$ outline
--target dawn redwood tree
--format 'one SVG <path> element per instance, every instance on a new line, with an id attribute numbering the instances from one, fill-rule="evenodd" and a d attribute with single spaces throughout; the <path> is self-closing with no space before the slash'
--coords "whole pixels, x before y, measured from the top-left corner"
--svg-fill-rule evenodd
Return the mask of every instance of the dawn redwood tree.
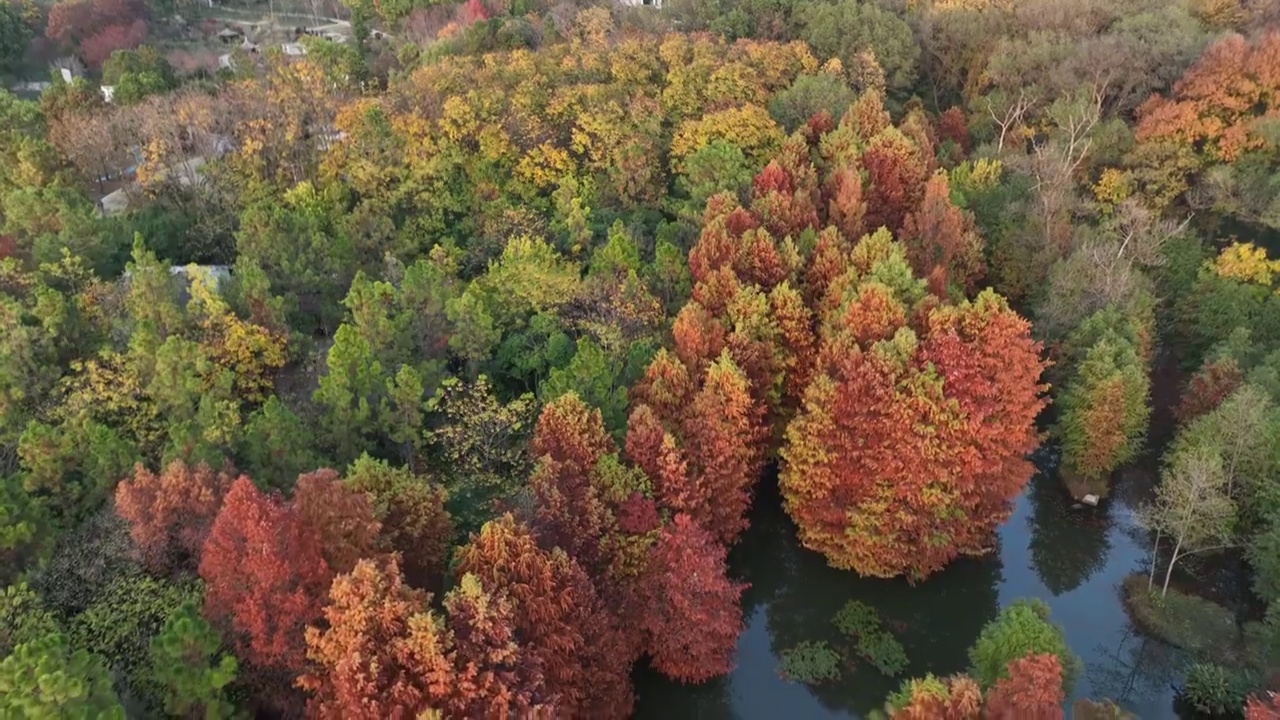
<path id="1" fill-rule="evenodd" d="M 966 420 L 960 440 L 967 448 L 956 450 L 956 458 L 964 463 L 962 471 L 956 474 L 957 487 L 973 511 L 970 525 L 955 532 L 954 539 L 962 553 L 979 553 L 989 546 L 995 528 L 1009 516 L 1012 499 L 1020 492 L 1035 469 L 1026 458 L 1040 443 L 1034 420 L 1046 405 L 1047 386 L 1039 381 L 1047 365 L 1042 359 L 1043 347 L 1030 338 L 1030 324 L 1010 308 L 1002 298 L 988 290 L 970 302 L 934 309 L 926 320 L 927 334 L 921 347 L 922 361 L 933 366 L 942 379 L 945 394 L 957 403 Z"/>
<path id="2" fill-rule="evenodd" d="M 360 560 L 349 574 L 336 577 L 329 591 L 329 603 L 324 610 L 325 625 L 306 628 L 307 657 L 315 666 L 298 680 L 298 685 L 313 694 L 308 703 L 308 715 L 321 718 L 415 718 L 432 709 L 442 709 L 452 691 L 453 667 L 450 661 L 447 632 L 428 609 L 428 595 L 404 585 L 395 559 L 382 563 L 372 560 Z"/>
<path id="3" fill-rule="evenodd" d="M 1082 667 L 1080 659 L 1070 650 L 1062 629 L 1049 621 L 1049 608 L 1042 601 L 1021 599 L 1004 608 L 996 618 L 986 624 L 968 652 L 971 663 L 970 675 L 989 691 L 1011 677 L 1017 660 L 1030 656 L 1050 655 L 1057 659 L 1060 693 L 1067 693 Z"/>
<path id="4" fill-rule="evenodd" d="M 320 538 L 293 506 L 259 492 L 248 478 L 242 476 L 234 482 L 204 544 L 198 572 L 205 583 L 204 615 L 224 631 L 237 656 L 253 667 L 293 675 L 303 668 L 305 656 L 304 628 L 319 620 L 333 574 L 324 558 Z"/>
<path id="5" fill-rule="evenodd" d="M 581 567 L 594 575 L 601 566 L 601 541 L 609 525 L 608 509 L 599 495 L 592 476 L 602 457 L 615 451 L 612 440 L 605 429 L 600 410 L 589 407 L 571 391 L 545 406 L 536 424 L 530 446 L 536 465 L 530 481 L 536 500 L 536 527 L 544 546 L 561 548 L 579 563 Z"/>
<path id="6" fill-rule="evenodd" d="M 983 242 L 977 231 L 972 214 L 955 206 L 950 199 L 950 189 L 946 173 L 940 170 L 927 180 L 920 208 L 906 216 L 900 237 L 912 266 L 918 276 L 928 278 L 935 294 L 945 298 L 948 287 L 954 287 L 968 294 L 974 290 L 983 270 Z"/>
<path id="7" fill-rule="evenodd" d="M 746 586 L 729 580 L 725 563 L 726 551 L 709 532 L 701 528 L 687 514 L 678 514 L 663 530 L 653 550 L 649 578 L 640 589 L 644 610 L 639 620 L 646 633 L 648 650 L 654 668 L 671 678 L 685 682 L 701 682 L 732 671 L 737 640 L 743 626 L 739 597 Z"/>
<path id="8" fill-rule="evenodd" d="M 319 540 L 322 554 L 327 565 L 335 573 L 349 572 L 359 560 L 376 554 L 381 544 L 380 524 L 375 517 L 369 496 L 348 487 L 341 482 L 337 473 L 330 469 L 321 469 L 298 477 L 291 502 L 300 520 Z"/>
<path id="9" fill-rule="evenodd" d="M 534 716 L 557 709 L 546 694 L 540 658 L 518 643 L 515 604 L 507 594 L 488 592 L 475 575 L 465 574 L 443 600 L 448 619 L 448 636 L 452 642 L 451 658 L 453 666 L 447 709 L 451 716 L 497 718 Z"/>
<path id="10" fill-rule="evenodd" d="M 1150 413 L 1147 401 L 1150 381 L 1141 358 L 1129 340 L 1114 333 L 1107 333 L 1087 350 L 1062 386 L 1058 401 L 1059 415 L 1056 430 L 1061 439 L 1063 451 L 1063 480 L 1075 496 L 1089 493 L 1104 496 L 1109 492 L 1109 477 L 1115 469 L 1135 456 L 1144 438 Z"/>
<path id="11" fill-rule="evenodd" d="M 1015 720 L 1019 718 L 1034 718 L 1038 720 L 1061 720 L 1064 716 L 1062 705 L 1064 698 L 1062 676 L 1062 668 L 1057 656 L 1050 654 L 1034 654 L 1009 662 L 1007 669 L 1007 676 L 1000 679 L 987 693 L 984 704 L 987 717 L 993 720 Z"/>
<path id="12" fill-rule="evenodd" d="M 1199 417 L 1213 411 L 1244 382 L 1243 373 L 1235 359 L 1229 357 L 1206 362 L 1191 378 L 1174 413 L 1179 423 L 1187 424 Z"/>
<path id="13" fill-rule="evenodd" d="M 869 181 L 866 196 L 866 227 L 871 230 L 884 226 L 896 235 L 902 231 L 906 216 L 917 209 L 922 201 L 928 176 L 926 165 L 920 156 L 919 150 L 900 130 L 888 128 L 869 140 L 861 158 L 861 165 L 866 169 Z"/>
<path id="14" fill-rule="evenodd" d="M 676 511 L 687 513 L 702 527 L 727 546 L 733 544 L 747 527 L 754 484 L 761 465 L 759 445 L 764 442 L 764 434 L 756 421 L 748 380 L 726 353 L 708 367 L 702 386 L 692 399 L 683 429 L 685 452 L 689 465 L 685 486 L 671 496 L 658 495 L 658 502 Z"/>
<path id="15" fill-rule="evenodd" d="M 1043 406 L 1039 346 L 1030 339 L 1028 325 L 991 291 L 958 306 L 935 306 L 914 329 L 907 325 L 907 310 L 889 287 L 875 282 L 864 284 L 836 313 L 820 350 L 819 366 L 806 392 L 800 412 L 787 428 L 780 482 L 786 508 L 798 525 L 802 544 L 825 554 L 832 565 L 872 576 L 922 578 L 962 554 L 981 554 L 988 548 L 997 525 L 1008 517 L 1012 501 L 1033 471 L 1024 457 L 1037 443 L 1032 421 Z"/>
<path id="16" fill-rule="evenodd" d="M 516 643 L 542 670 L 548 696 L 556 698 L 557 712 L 568 715 L 612 716 L 629 714 L 633 701 L 629 675 L 631 656 L 622 646 L 622 639 L 586 572 L 560 548 L 544 551 L 527 528 L 508 514 L 486 523 L 469 544 L 458 551 L 456 573 L 473 574 L 487 591 L 506 594 L 514 602 Z"/>
<path id="17" fill-rule="evenodd" d="M 906 681 L 895 698 L 901 696 L 902 706 L 889 712 L 890 720 L 972 720 L 981 716 L 983 698 L 981 688 L 972 678 L 962 674 L 940 679 L 930 675 L 923 678 Z"/>
<path id="18" fill-rule="evenodd" d="M 797 238 L 806 229 L 818 230 L 819 224 L 818 208 L 821 198 L 817 174 L 810 161 L 807 143 L 799 138 L 790 138 L 780 151 L 753 180 L 751 208 L 771 236 L 779 240 L 788 237 Z"/>
<path id="19" fill-rule="evenodd" d="M 863 235 L 865 231 L 864 221 L 867 211 L 861 175 L 855 163 L 847 162 L 830 172 L 824 184 L 824 193 L 826 200 L 827 221 L 846 239 L 855 240 Z"/>
<path id="20" fill-rule="evenodd" d="M 117 486 L 115 508 L 118 515 L 129 523 L 131 536 L 140 560 L 152 573 L 167 573 L 196 563 L 206 537 L 226 494 L 235 478 L 229 467 L 216 472 L 203 463 L 193 468 L 176 459 L 159 474 L 153 473 L 140 463 L 135 467 L 133 476 L 124 480 Z"/>

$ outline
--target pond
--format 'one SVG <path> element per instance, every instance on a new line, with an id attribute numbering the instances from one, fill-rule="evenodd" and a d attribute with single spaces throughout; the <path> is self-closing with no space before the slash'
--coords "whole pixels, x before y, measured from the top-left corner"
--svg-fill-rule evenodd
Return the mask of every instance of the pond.
<path id="1" fill-rule="evenodd" d="M 830 568 L 822 557 L 801 547 L 781 504 L 775 482 L 766 479 L 759 488 L 750 530 L 730 555 L 731 573 L 752 585 L 743 596 L 745 630 L 738 640 L 736 669 L 727 676 L 697 687 L 671 682 L 646 669 L 637 670 L 638 718 L 789 718 L 864 717 L 901 683 L 864 664 L 846 670 L 839 680 L 816 688 L 785 680 L 777 673 L 781 652 L 804 640 L 841 640 L 830 620 L 848 599 L 857 599 L 874 606 L 907 650 L 911 663 L 903 677 L 962 672 L 967 666 L 967 650 L 983 627 L 1001 608 L 1019 598 L 1038 597 L 1050 605 L 1053 620 L 1064 628 L 1071 648 L 1084 660 L 1085 670 L 1075 684 L 1072 697 L 1112 698 L 1143 719 L 1173 717 L 1174 690 L 1186 661 L 1179 651 L 1136 634 L 1122 606 L 1119 583 L 1127 574 L 1145 571 L 1150 549 L 1146 535 L 1136 524 L 1134 510 L 1150 492 L 1153 462 L 1119 473 L 1113 497 L 1097 509 L 1075 509 L 1055 476 L 1056 460 L 1048 449 L 1035 457 L 1039 471 L 1017 501 L 1013 515 L 999 530 L 999 548 L 985 558 L 961 560 L 921 584 L 871 579 Z"/>

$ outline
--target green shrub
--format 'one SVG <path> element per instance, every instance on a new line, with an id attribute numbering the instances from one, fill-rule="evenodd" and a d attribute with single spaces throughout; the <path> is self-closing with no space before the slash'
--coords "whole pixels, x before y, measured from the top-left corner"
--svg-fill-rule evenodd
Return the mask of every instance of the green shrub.
<path id="1" fill-rule="evenodd" d="M 0 658 L 9 655 L 16 646 L 31 642 L 58 632 L 59 626 L 55 616 L 46 607 L 41 597 L 23 582 L 0 591 Z"/>
<path id="2" fill-rule="evenodd" d="M 1000 615 L 985 626 L 969 653 L 972 664 L 971 675 L 984 688 L 990 688 L 1000 679 L 1007 675 L 1007 666 L 1012 661 L 1033 654 L 1051 654 L 1057 656 L 1063 669 L 1063 690 L 1068 693 L 1081 665 L 1080 659 L 1070 651 L 1061 628 L 1048 621 L 1049 608 L 1040 600 L 1020 600 L 1001 611 Z"/>
<path id="3" fill-rule="evenodd" d="M 906 668 L 908 661 L 905 650 L 899 641 L 887 631 L 880 629 L 863 634 L 858 638 L 857 650 L 860 655 L 874 666 L 883 674 L 889 676 L 897 676 Z"/>
<path id="4" fill-rule="evenodd" d="M 103 658 L 117 676 L 127 684 L 134 695 L 151 704 L 158 704 L 162 695 L 150 672 L 150 646 L 152 639 L 161 632 L 170 616 L 187 602 L 199 602 L 201 588 L 198 582 L 173 583 L 146 576 L 133 575 L 120 578 L 106 587 L 98 597 L 96 602 L 70 622 L 70 638 L 73 647 L 82 648 Z"/>
<path id="5" fill-rule="evenodd" d="M 833 621 L 839 631 L 848 636 L 857 637 L 865 633 L 874 631 L 880 627 L 880 620 L 876 611 L 868 605 L 856 600 L 849 600 L 834 617 Z"/>
<path id="6" fill-rule="evenodd" d="M 857 654 L 873 665 L 882 673 L 888 676 L 896 676 L 904 670 L 908 662 L 905 650 L 899 641 L 888 631 L 882 627 L 880 618 L 874 608 L 857 600 L 849 600 L 832 620 L 841 633 L 855 640 Z"/>
<path id="7" fill-rule="evenodd" d="M 1245 705 L 1247 695 L 1254 683 L 1251 678 L 1219 665 L 1211 663 L 1196 663 L 1191 666 L 1181 692 L 1183 699 L 1191 705 L 1197 712 L 1209 715 L 1221 715 L 1234 714 Z"/>
<path id="8" fill-rule="evenodd" d="M 805 641 L 783 652 L 780 667 L 781 673 L 787 678 L 810 684 L 817 684 L 838 679 L 840 672 L 841 656 L 824 641 Z"/>

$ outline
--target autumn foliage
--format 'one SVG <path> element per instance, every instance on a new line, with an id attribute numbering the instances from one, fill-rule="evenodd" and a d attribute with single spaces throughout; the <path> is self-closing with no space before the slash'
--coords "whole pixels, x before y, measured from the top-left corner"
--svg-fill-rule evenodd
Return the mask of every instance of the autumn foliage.
<path id="1" fill-rule="evenodd" d="M 1275 720 L 1280 719 L 1280 694 L 1272 692 L 1266 692 L 1260 695 L 1250 696 L 1245 707 L 1245 720 Z"/>
<path id="2" fill-rule="evenodd" d="M 980 717 L 995 720 L 1060 720 L 1064 717 L 1061 667 L 1056 655 L 1032 655 L 1012 661 L 1008 666 L 1008 676 L 999 681 L 984 694 L 978 683 L 965 674 L 941 679 L 931 676 L 906 682 L 901 691 L 890 700 L 889 717 L 893 720 L 975 720 Z"/>
<path id="3" fill-rule="evenodd" d="M 982 692 L 980 686 L 970 677 L 962 675 L 940 679 L 931 676 L 921 679 L 909 681 L 904 688 L 905 696 L 900 707 L 890 710 L 889 717 L 893 720 L 971 720 L 980 717 L 982 708 Z"/>
<path id="4" fill-rule="evenodd" d="M 651 479 L 658 505 L 688 517 L 727 545 L 741 535 L 755 480 L 769 452 L 781 445 L 783 497 L 807 547 L 823 552 L 833 565 L 871 575 L 924 577 L 960 555 L 984 554 L 1032 470 L 1025 457 L 1039 443 L 1032 422 L 1043 406 L 1041 347 L 1030 339 L 1029 325 L 991 291 L 955 305 L 945 302 L 974 288 L 983 271 L 983 246 L 971 214 L 953 205 L 946 173 L 932 171 L 933 128 L 916 112 L 899 129 L 891 126 L 876 95 L 868 93 L 826 134 L 790 138 L 754 180 L 748 206 L 726 193 L 708 199 L 700 236 L 688 255 L 693 295 L 673 322 L 674 353 L 659 352 L 632 393 L 626 453 Z M 796 240 L 806 233 L 815 233 L 803 251 Z"/>
<path id="5" fill-rule="evenodd" d="M 1224 162 L 1232 162 L 1244 151 L 1260 146 L 1263 142 L 1256 119 L 1275 110 L 1280 91 L 1280 31 L 1274 30 L 1251 42 L 1239 35 L 1229 35 L 1210 46 L 1174 87 L 1170 97 L 1154 96 L 1139 109 L 1139 120 L 1135 133 L 1139 141 L 1165 140 L 1202 150 L 1211 157 Z"/>
<path id="6" fill-rule="evenodd" d="M 299 686 L 313 693 L 308 703 L 309 715 L 321 718 L 411 718 L 431 708 L 441 708 L 452 681 L 452 668 L 441 628 L 427 610 L 427 596 L 404 585 L 394 560 L 383 566 L 372 560 L 360 560 L 351 573 L 336 578 L 329 592 L 329 604 L 324 608 L 325 629 L 313 626 L 306 629 L 307 656 L 317 667 L 298 679 Z"/>
<path id="7" fill-rule="evenodd" d="M 619 635 L 584 569 L 558 548 L 548 552 L 541 549 L 532 534 L 509 514 L 486 524 L 472 542 L 458 552 L 457 573 L 474 575 L 487 590 L 508 595 L 514 606 L 515 639 L 542 672 L 548 697 L 554 698 L 557 709 L 568 715 L 612 716 L 629 713 L 633 701 L 629 677 L 629 657 L 618 649 Z"/>
<path id="8" fill-rule="evenodd" d="M 131 536 L 140 559 L 152 572 L 165 573 L 197 562 L 207 534 L 234 479 L 233 473 L 227 468 L 217 472 L 204 464 L 191 468 L 181 461 L 173 461 L 158 475 L 139 464 L 135 468 L 133 476 L 122 481 L 116 488 L 116 512 L 129 523 Z"/>
<path id="9" fill-rule="evenodd" d="M 205 543 L 198 571 L 205 584 L 205 616 L 223 628 L 240 658 L 254 666 L 295 673 L 303 668 L 305 655 L 304 628 L 319 619 L 333 574 L 325 560 L 319 535 L 304 523 L 301 513 L 293 506 L 258 491 L 249 479 L 242 476 L 233 483 Z"/>
<path id="10" fill-rule="evenodd" d="M 322 554 L 327 565 L 335 573 L 349 573 L 359 559 L 373 557 L 379 548 L 381 526 L 375 518 L 369 496 L 346 487 L 340 480 L 337 472 L 326 468 L 298 476 L 291 502 L 301 522 L 313 532 L 319 541 Z"/>
<path id="11" fill-rule="evenodd" d="M 645 612 L 639 620 L 645 628 L 652 665 L 665 675 L 686 682 L 700 682 L 728 672 L 733 668 L 737 639 L 743 625 L 739 598 L 744 586 L 728 579 L 725 572 L 725 552 L 708 532 L 697 525 L 689 516 L 680 514 L 665 528 L 653 551 L 652 575 L 643 588 Z"/>
<path id="12" fill-rule="evenodd" d="M 801 412 L 788 428 L 780 481 L 788 512 L 796 519 L 804 545 L 824 553 L 832 564 L 870 575 L 924 577 L 959 555 L 984 553 L 998 524 L 1008 517 L 1012 501 L 1032 472 L 1024 457 L 1038 442 L 1032 423 L 1043 404 L 1039 377 L 1043 365 L 1027 324 L 989 290 L 972 303 L 934 308 L 915 329 L 905 324 L 905 309 L 883 285 L 868 285 L 844 306 L 822 348 L 822 368 L 808 387 Z"/>
<path id="13" fill-rule="evenodd" d="M 1008 663 L 1008 676 L 1001 679 L 988 691 L 986 698 L 986 714 L 993 720 L 1014 720 L 1020 718 L 1028 718 L 1036 720 L 1061 720 L 1064 715 L 1061 707 L 1064 699 L 1062 687 L 1062 668 L 1057 656 L 1050 654 L 1039 654 L 1018 659 Z"/>
<path id="14" fill-rule="evenodd" d="M 408 583 L 413 587 L 430 591 L 438 590 L 442 582 L 450 551 L 453 532 L 452 521 L 444 506 L 445 494 L 442 488 L 426 479 L 415 475 L 406 468 L 395 468 L 386 463 L 364 456 L 351 466 L 343 480 L 349 488 L 368 495 L 375 519 L 381 524 L 380 545 L 383 550 L 400 553 L 399 564 Z"/>
<path id="15" fill-rule="evenodd" d="M 927 181 L 919 210 L 906 216 L 902 232 L 902 241 L 907 250 L 908 257 L 916 274 L 931 281 L 931 290 L 941 296 L 945 296 L 947 287 L 952 285 L 966 293 L 972 293 L 983 270 L 982 242 L 976 231 L 972 215 L 954 206 L 950 199 L 950 189 L 945 172 L 937 172 Z"/>
<path id="16" fill-rule="evenodd" d="M 1191 377 L 1174 413 L 1180 423 L 1185 424 L 1216 409 L 1222 401 L 1237 389 L 1243 381 L 1243 375 L 1237 362 L 1230 358 L 1207 362 Z"/>

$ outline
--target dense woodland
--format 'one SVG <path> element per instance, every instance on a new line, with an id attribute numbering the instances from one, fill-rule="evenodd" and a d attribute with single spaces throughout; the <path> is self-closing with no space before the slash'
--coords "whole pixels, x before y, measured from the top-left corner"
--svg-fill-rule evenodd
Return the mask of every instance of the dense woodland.
<path id="1" fill-rule="evenodd" d="M 1059 449 L 1062 494 L 1105 504 L 1115 474 L 1147 447 L 1156 370 L 1178 373 L 1177 427 L 1141 522 L 1150 531 L 1151 567 L 1120 588 L 1143 631 L 1197 653 L 1178 629 L 1212 602 L 1185 591 L 1202 558 L 1240 567 L 1234 619 L 1188 676 L 1184 697 L 1203 715 L 1278 718 L 1280 714 L 1280 507 L 1280 5 L 1264 0 L 670 0 L 661 9 L 521 0 L 351 2 L 348 42 L 306 38 L 306 56 L 236 51 L 233 68 L 184 72 L 146 39 L 184 6 L 137 0 L 61 0 L 52 6 L 0 0 L 0 73 L 15 71 L 36 45 L 76 58 L 88 72 L 26 101 L 0 90 L 0 716 L 9 717 L 628 717 L 636 703 L 631 670 L 642 663 L 677 681 L 696 684 L 730 671 L 744 618 L 726 556 L 746 530 L 757 483 L 773 477 L 803 545 L 849 573 L 921 583 L 961 558 L 986 554 L 1033 471 L 1028 455 L 1044 443 Z M 908 680 L 883 706 L 888 718 L 1060 717 L 1079 665 L 1041 604 L 1009 605 L 975 640 L 968 674 Z M 1074 705 L 1073 717 L 1123 717 L 1100 697 Z M 106 212 L 98 199 L 124 186 L 126 211 Z"/>

